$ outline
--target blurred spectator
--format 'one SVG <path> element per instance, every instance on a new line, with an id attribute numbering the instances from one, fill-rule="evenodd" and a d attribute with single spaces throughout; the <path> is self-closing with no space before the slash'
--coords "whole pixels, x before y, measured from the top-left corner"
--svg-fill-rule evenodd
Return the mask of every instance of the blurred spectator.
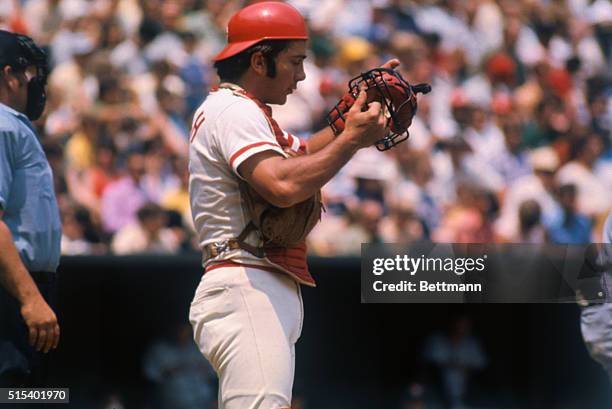
<path id="1" fill-rule="evenodd" d="M 203 60 L 197 53 L 198 39 L 194 33 L 187 31 L 182 34 L 182 39 L 186 54 L 184 61 L 180 64 L 180 77 L 187 86 L 185 97 L 185 112 L 188 116 L 183 119 L 188 119 L 204 99 L 209 88 L 209 83 L 211 74 L 209 66 L 205 64 Z"/>
<path id="2" fill-rule="evenodd" d="M 86 208 L 82 207 L 67 205 L 63 205 L 61 211 L 63 229 L 61 241 L 61 255 L 82 255 L 99 254 L 104 253 L 107 249 L 96 229 L 89 212 Z"/>
<path id="3" fill-rule="evenodd" d="M 173 173 L 177 175 L 179 180 L 179 184 L 172 188 L 167 189 L 161 198 L 160 203 L 163 208 L 167 210 L 172 210 L 178 213 L 186 226 L 192 226 L 193 222 L 191 215 L 188 186 L 189 182 L 188 162 L 183 159 L 177 159 L 173 164 Z"/>
<path id="4" fill-rule="evenodd" d="M 337 255 L 350 255 L 355 256 L 361 254 L 361 243 L 382 243 L 383 239 L 381 235 L 380 228 L 384 210 L 380 202 L 372 199 L 365 199 L 359 203 L 355 209 L 349 212 L 346 219 L 346 223 L 342 229 L 342 233 L 333 234 L 334 248 Z"/>
<path id="5" fill-rule="evenodd" d="M 557 177 L 560 184 L 575 184 L 577 191 L 577 208 L 580 212 L 590 216 L 604 215 L 612 206 L 612 193 L 611 186 L 606 185 L 606 176 L 596 174 L 596 162 L 603 152 L 603 144 L 601 138 L 596 134 L 591 134 L 584 138 L 581 138 L 574 142 L 571 154 L 572 160 L 559 169 Z"/>
<path id="6" fill-rule="evenodd" d="M 170 229 L 166 228 L 166 216 L 162 208 L 153 203 L 146 203 L 137 212 L 138 221 L 126 225 L 119 229 L 113 238 L 111 248 L 114 254 L 155 253 L 174 253 L 178 248 L 180 243 Z"/>
<path id="7" fill-rule="evenodd" d="M 74 213 L 67 213 L 62 214 L 62 227 L 61 250 L 61 255 L 84 255 L 91 254 L 91 244 L 85 239 L 83 226 L 80 225 L 76 219 Z"/>
<path id="8" fill-rule="evenodd" d="M 170 165 L 170 163 L 167 163 L 168 155 L 166 151 L 155 143 L 148 144 L 148 148 L 145 154 L 145 171 L 141 181 L 141 184 L 147 194 L 148 199 L 156 203 L 160 203 L 161 198 L 165 196 L 167 192 L 175 189 L 180 184 L 180 180 Z"/>
<path id="9" fill-rule="evenodd" d="M 105 190 L 102 196 L 102 206 L 101 213 L 103 226 L 107 232 L 113 233 L 122 227 L 135 221 L 137 212 L 146 202 L 150 200 L 150 195 L 145 189 L 142 183 L 142 178 L 145 173 L 145 158 L 143 154 L 133 150 L 126 159 L 127 175 L 120 179 L 110 183 Z"/>
<path id="10" fill-rule="evenodd" d="M 432 234 L 432 239 L 437 242 L 452 243 L 450 242 L 465 243 L 486 243 L 492 241 L 493 237 L 492 226 L 490 220 L 490 214 L 494 206 L 489 193 L 478 186 L 470 185 L 462 183 L 457 187 L 457 200 L 455 204 L 448 209 L 440 225 Z"/>
<path id="11" fill-rule="evenodd" d="M 432 184 L 436 192 L 436 200 L 443 206 L 450 208 L 458 200 L 458 189 L 460 185 L 472 185 L 479 188 L 496 192 L 503 188 L 503 180 L 497 171 L 485 160 L 475 155 L 467 142 L 460 136 L 439 141 L 437 145 L 439 149 L 433 155 L 432 163 L 436 180 Z"/>
<path id="12" fill-rule="evenodd" d="M 77 171 L 82 171 L 92 167 L 94 160 L 94 149 L 98 141 L 98 133 L 101 129 L 100 125 L 92 115 L 83 115 L 79 126 L 74 133 L 68 140 L 64 149 L 64 154 L 66 162 L 66 166 Z"/>
<path id="13" fill-rule="evenodd" d="M 88 67 L 91 61 L 91 57 L 95 51 L 96 43 L 84 33 L 71 33 L 69 37 L 55 44 L 54 51 L 64 50 L 70 50 L 68 55 L 62 57 L 62 61 L 57 61 L 58 65 L 54 68 L 49 77 L 49 92 L 57 93 L 62 95 L 63 103 L 69 107 L 82 112 L 83 109 L 90 107 L 97 91 L 97 79 L 89 75 Z"/>
<path id="14" fill-rule="evenodd" d="M 161 409 L 207 409 L 215 397 L 214 386 L 215 375 L 212 369 L 200 353 L 192 339 L 190 326 L 181 324 L 174 327 L 171 339 L 160 339 L 154 342 L 149 348 L 144 359 L 143 368 L 146 378 L 156 384 L 156 390 L 159 401 L 155 407 Z"/>
<path id="15" fill-rule="evenodd" d="M 523 243 L 529 243 L 533 244 L 546 242 L 546 231 L 541 221 L 541 209 L 539 203 L 535 200 L 531 199 L 523 202 L 519 207 L 519 212 L 517 236 L 508 238 L 510 242 Z"/>
<path id="16" fill-rule="evenodd" d="M 117 150 L 112 140 L 104 143 L 100 143 L 96 146 L 94 164 L 89 170 L 89 174 L 88 178 L 91 184 L 91 188 L 95 197 L 100 200 L 108 185 L 120 177 L 119 171 L 116 160 Z"/>
<path id="17" fill-rule="evenodd" d="M 569 130 L 571 123 L 570 118 L 564 108 L 562 100 L 556 97 L 550 96 L 546 96 L 533 108 L 535 112 L 530 117 L 526 124 L 523 134 L 523 139 L 526 145 L 531 148 L 535 148 L 550 144 Z"/>
<path id="18" fill-rule="evenodd" d="M 418 216 L 410 204 L 399 204 L 390 208 L 390 214 L 381 221 L 380 230 L 383 241 L 387 243 L 409 244 L 415 241 L 424 240 L 428 237 L 424 221 Z"/>
<path id="19" fill-rule="evenodd" d="M 429 156 L 418 151 L 412 151 L 403 146 L 396 151 L 396 161 L 401 177 L 398 183 L 393 186 L 391 196 L 388 201 L 397 205 L 401 205 L 402 203 L 411 203 L 419 218 L 424 221 L 426 229 L 426 233 L 429 233 L 439 225 L 442 211 L 442 205 L 441 200 L 437 200 L 434 182 L 433 184 L 434 173 Z"/>
<path id="20" fill-rule="evenodd" d="M 517 179 L 529 175 L 532 171 L 529 161 L 528 155 L 524 148 L 521 137 L 521 127 L 520 122 L 515 115 L 505 120 L 502 127 L 504 136 L 505 148 L 494 153 L 489 159 L 491 165 L 500 175 L 503 180 L 503 185 L 508 186 Z"/>
<path id="21" fill-rule="evenodd" d="M 575 185 L 571 184 L 568 184 L 559 186 L 559 199 L 564 215 L 548 228 L 548 238 L 552 243 L 565 244 L 587 244 L 591 242 L 592 223 L 590 219 L 577 211 L 577 190 Z"/>
<path id="22" fill-rule="evenodd" d="M 148 71 L 148 62 L 145 55 L 146 48 L 157 36 L 161 32 L 161 28 L 157 22 L 149 18 L 145 18 L 141 20 L 138 32 L 127 38 L 113 49 L 110 55 L 110 61 L 116 66 L 122 69 L 130 75 L 135 75 L 142 74 Z"/>
<path id="23" fill-rule="evenodd" d="M 470 318 L 466 316 L 461 316 L 453 319 L 446 332 L 433 334 L 425 342 L 424 354 L 426 361 L 432 365 L 440 379 L 440 388 L 449 409 L 465 408 L 465 401 L 472 372 L 485 368 L 487 364 L 487 358 L 479 340 L 472 333 L 472 323 Z"/>
<path id="24" fill-rule="evenodd" d="M 548 226 L 560 217 L 561 210 L 554 194 L 555 185 L 554 176 L 559 166 L 558 155 L 551 147 L 542 147 L 532 152 L 530 160 L 534 173 L 519 179 L 512 183 L 505 194 L 500 217 L 497 221 L 496 232 L 504 240 L 509 241 L 521 237 L 519 230 L 520 206 L 529 199 L 537 202 L 543 225 Z"/>
<path id="25" fill-rule="evenodd" d="M 600 90 L 596 90 L 588 93 L 588 109 L 591 120 L 591 127 L 594 132 L 600 135 L 607 135 L 608 147 L 609 148 L 612 141 L 612 118 L 607 98 L 605 94 Z"/>

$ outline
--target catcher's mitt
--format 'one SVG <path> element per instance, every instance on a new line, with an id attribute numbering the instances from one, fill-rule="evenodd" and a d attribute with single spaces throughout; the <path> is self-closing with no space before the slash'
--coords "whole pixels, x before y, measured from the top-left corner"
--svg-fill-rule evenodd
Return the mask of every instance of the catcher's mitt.
<path id="1" fill-rule="evenodd" d="M 379 101 L 387 118 L 387 123 L 389 130 L 388 134 L 376 143 L 377 149 L 383 151 L 391 148 L 409 138 L 408 129 L 417 110 L 417 101 L 416 94 L 421 93 L 425 94 L 431 91 L 431 86 L 427 84 L 410 85 L 398 72 L 392 69 L 380 68 L 375 68 L 354 78 L 349 81 L 349 90 L 330 112 L 327 116 L 327 121 L 336 135 L 343 132 L 346 120 L 345 115 L 354 103 L 364 84 L 367 94 L 367 103 Z"/>
<path id="2" fill-rule="evenodd" d="M 251 219 L 252 226 L 259 231 L 264 242 L 264 247 L 270 245 L 287 248 L 302 242 L 320 219 L 322 208 L 320 191 L 312 197 L 302 202 L 287 208 L 281 208 L 271 205 L 262 197 L 246 182 L 240 180 L 239 184 L 244 208 Z"/>

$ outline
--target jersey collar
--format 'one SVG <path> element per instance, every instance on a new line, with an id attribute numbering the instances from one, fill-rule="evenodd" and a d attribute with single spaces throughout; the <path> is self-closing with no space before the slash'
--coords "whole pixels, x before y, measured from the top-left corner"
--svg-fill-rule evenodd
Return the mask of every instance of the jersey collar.
<path id="1" fill-rule="evenodd" d="M 253 95 L 238 85 L 230 82 L 224 82 L 219 85 L 218 89 L 229 89 L 250 99 L 254 101 L 265 113 L 268 117 L 272 118 L 272 108 L 266 104 L 265 104 Z M 211 90 L 215 92 L 215 89 Z"/>

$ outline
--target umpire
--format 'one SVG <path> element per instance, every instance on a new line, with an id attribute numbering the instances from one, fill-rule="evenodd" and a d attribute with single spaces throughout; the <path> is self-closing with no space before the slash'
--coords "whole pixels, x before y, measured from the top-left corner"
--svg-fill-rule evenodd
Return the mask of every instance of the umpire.
<path id="1" fill-rule="evenodd" d="M 45 88 L 48 70 L 45 53 L 29 37 L 0 30 L 0 386 L 44 386 L 46 366 L 44 353 L 58 346 L 60 331 L 56 315 L 51 308 L 55 284 L 55 272 L 59 263 L 61 228 L 59 213 L 53 187 L 52 172 L 31 121 L 40 117 L 44 108 L 46 99 Z"/>

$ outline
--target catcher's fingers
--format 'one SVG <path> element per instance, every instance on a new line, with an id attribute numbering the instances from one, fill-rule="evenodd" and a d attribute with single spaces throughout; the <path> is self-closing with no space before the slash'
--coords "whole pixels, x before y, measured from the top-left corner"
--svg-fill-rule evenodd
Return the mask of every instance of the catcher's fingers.
<path id="1" fill-rule="evenodd" d="M 384 114 L 384 110 L 381 109 L 380 113 L 378 117 L 378 124 L 382 127 L 387 127 L 389 124 L 389 120 Z"/>
<path id="2" fill-rule="evenodd" d="M 381 68 L 389 69 L 393 69 L 400 65 L 400 61 L 398 59 L 394 58 L 393 58 L 382 65 Z"/>
<path id="3" fill-rule="evenodd" d="M 366 102 L 367 97 L 367 93 L 362 89 L 359 94 L 353 105 L 349 111 L 353 113 L 357 112 L 361 112 Z"/>
<path id="4" fill-rule="evenodd" d="M 377 101 L 374 101 L 370 103 L 368 109 L 367 113 L 368 112 L 372 118 L 374 118 L 378 117 L 378 119 L 383 118 L 384 120 L 384 116 L 382 114 L 382 107 L 381 103 Z"/>

